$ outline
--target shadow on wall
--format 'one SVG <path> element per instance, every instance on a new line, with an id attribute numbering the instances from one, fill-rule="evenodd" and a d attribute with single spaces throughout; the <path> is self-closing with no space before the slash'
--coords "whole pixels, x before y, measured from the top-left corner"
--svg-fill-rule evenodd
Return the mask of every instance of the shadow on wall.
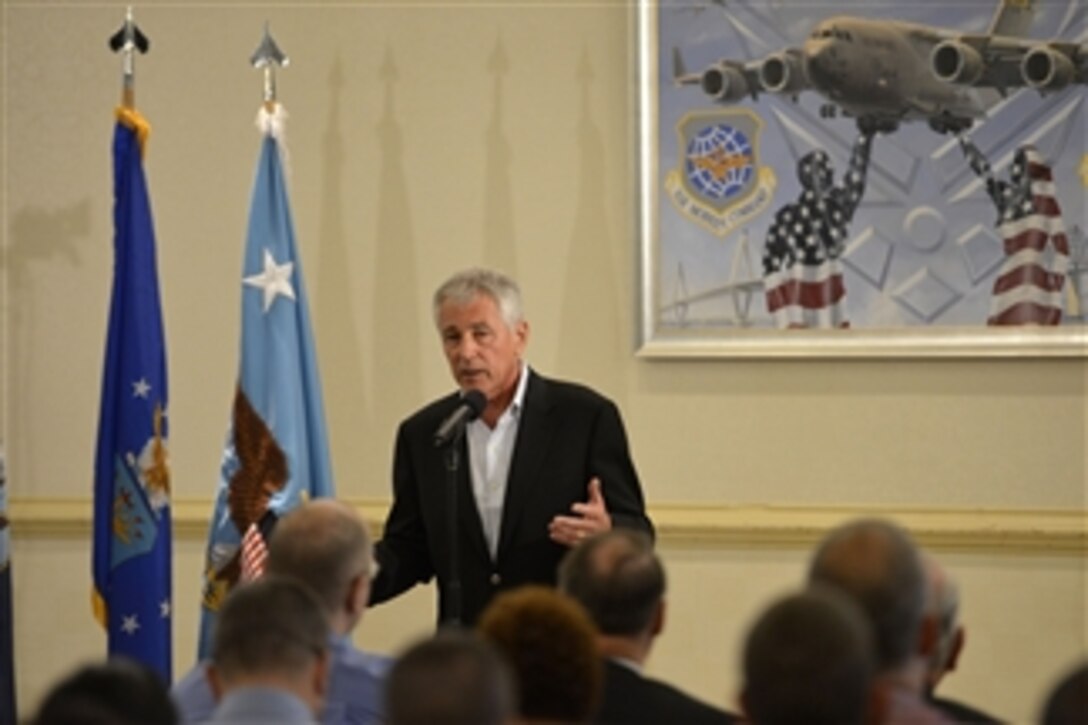
<path id="1" fill-rule="evenodd" d="M 483 227 L 483 262 L 488 267 L 502 271 L 518 280 L 515 236 L 511 192 L 512 179 L 510 174 L 511 158 L 510 144 L 503 130 L 503 78 L 509 70 L 509 60 L 500 36 L 487 62 L 487 70 L 493 74 L 492 111 L 485 133 L 485 177 Z"/>
<path id="2" fill-rule="evenodd" d="M 387 50 L 379 74 L 385 85 L 382 114 L 376 128 L 380 152 L 377 209 L 376 251 L 373 287 L 374 292 L 373 345 L 373 398 L 375 411 L 407 411 L 416 409 L 422 397 L 421 353 L 417 331 L 419 326 L 419 289 L 416 270 L 416 241 L 412 220 L 404 162 L 402 132 L 395 110 L 395 90 L 399 75 L 392 51 Z M 388 452 L 383 450 L 373 460 L 387 460 Z"/>
<path id="3" fill-rule="evenodd" d="M 319 224 L 319 273 L 317 283 L 315 327 L 320 353 L 322 381 L 330 434 L 331 455 L 336 470 L 356 472 L 366 470 L 365 461 L 377 459 L 357 443 L 360 427 L 369 428 L 373 414 L 366 404 L 366 369 L 362 361 L 361 346 L 352 293 L 355 280 L 348 247 L 348 234 L 345 227 L 345 192 L 343 182 L 345 154 L 345 144 L 340 115 L 345 76 L 338 52 L 328 76 L 329 101 L 328 122 L 323 134 L 321 149 L 323 170 Z M 348 494 L 345 486 L 358 483 L 337 476 L 341 495 Z"/>
<path id="4" fill-rule="evenodd" d="M 584 49 L 576 72 L 582 89 L 580 102 L 581 110 L 577 132 L 580 166 L 578 173 L 578 201 L 572 230 L 561 317 L 557 361 L 563 374 L 604 388 L 622 409 L 627 388 L 626 371 L 631 352 L 627 334 L 618 307 L 619 287 L 613 250 L 615 240 L 607 221 L 606 176 L 603 136 L 599 124 L 593 119 L 590 99 L 594 74 L 588 51 Z"/>
<path id="5" fill-rule="evenodd" d="M 79 268 L 82 263 L 77 240 L 89 236 L 91 228 L 91 200 L 86 199 L 53 211 L 31 206 L 16 211 L 12 220 L 10 241 L 5 258 L 4 278 L 10 286 L 7 296 L 9 307 L 5 312 L 10 320 L 8 384 L 23 390 L 33 387 L 35 370 L 33 337 L 40 324 L 38 318 L 38 301 L 35 291 L 35 269 L 44 265 L 61 264 Z M 12 395 L 9 402 L 12 440 L 4 441 L 9 457 L 9 480 L 29 480 L 20 462 L 38 460 L 29 437 L 19 437 L 15 431 L 35 429 L 33 417 L 36 413 L 25 395 Z M 40 439 L 39 444 L 49 446 L 49 441 Z"/>

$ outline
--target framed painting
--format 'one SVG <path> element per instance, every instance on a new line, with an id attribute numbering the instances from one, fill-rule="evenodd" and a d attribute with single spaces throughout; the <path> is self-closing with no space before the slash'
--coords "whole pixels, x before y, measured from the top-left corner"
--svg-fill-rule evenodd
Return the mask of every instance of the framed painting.
<path id="1" fill-rule="evenodd" d="M 1085 190 L 1088 185 L 1086 82 L 1088 77 L 1088 8 L 1077 0 L 955 0 L 951 2 L 871 3 L 857 1 L 743 0 L 675 3 L 639 1 L 637 28 L 639 131 L 640 355 L 652 357 L 1084 356 L 1088 351 L 1088 248 L 1085 238 Z"/>

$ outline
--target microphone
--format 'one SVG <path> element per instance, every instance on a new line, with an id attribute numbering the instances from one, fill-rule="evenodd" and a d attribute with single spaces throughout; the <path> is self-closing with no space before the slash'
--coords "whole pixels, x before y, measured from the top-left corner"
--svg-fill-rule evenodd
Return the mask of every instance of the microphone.
<path id="1" fill-rule="evenodd" d="M 474 420 L 482 413 L 487 403 L 485 395 L 480 391 L 475 389 L 471 389 L 465 392 L 458 406 L 442 423 L 435 432 L 434 439 L 434 447 L 443 447 L 459 436 L 465 424 Z"/>

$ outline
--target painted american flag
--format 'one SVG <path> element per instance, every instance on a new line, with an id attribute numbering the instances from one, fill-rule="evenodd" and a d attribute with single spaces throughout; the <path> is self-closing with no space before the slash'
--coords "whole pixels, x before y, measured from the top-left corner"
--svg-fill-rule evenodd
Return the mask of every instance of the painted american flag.
<path id="1" fill-rule="evenodd" d="M 1060 325 L 1063 311 L 1062 294 L 1070 261 L 1069 241 L 1063 223 L 1050 168 L 1032 146 L 1024 146 L 1017 150 L 1010 172 L 1010 182 L 994 190 L 1002 196 L 998 204 L 1001 211 L 998 230 L 1004 242 L 1005 258 L 994 282 L 988 324 L 995 326 L 1036 325 L 1045 326 Z"/>
<path id="2" fill-rule="evenodd" d="M 777 211 L 768 233 L 762 259 L 767 307 L 779 328 L 849 328 L 845 307 L 846 292 L 840 260 L 847 236 L 848 226 L 864 193 L 866 173 L 873 134 L 863 130 L 855 143 L 848 170 L 841 187 L 833 186 L 833 170 L 827 153 L 821 150 L 812 151 L 800 159 L 798 166 L 798 178 L 804 190 L 797 201 L 785 205 Z"/>

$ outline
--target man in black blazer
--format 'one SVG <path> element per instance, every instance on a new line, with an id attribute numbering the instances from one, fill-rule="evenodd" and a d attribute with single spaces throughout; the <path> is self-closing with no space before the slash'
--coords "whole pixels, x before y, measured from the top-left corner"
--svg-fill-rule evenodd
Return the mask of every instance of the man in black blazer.
<path id="1" fill-rule="evenodd" d="M 601 706 L 593 721 L 602 725 L 681 723 L 688 725 L 723 725 L 740 721 L 737 716 L 701 702 L 670 685 L 644 676 L 642 670 L 654 640 L 663 631 L 665 578 L 663 567 L 653 550 L 653 543 L 643 532 L 618 529 L 594 536 L 570 552 L 562 562 L 559 572 L 559 589 L 583 605 L 598 628 L 597 648 L 605 658 L 605 683 Z"/>
<path id="2" fill-rule="evenodd" d="M 401 424 L 394 449 L 393 501 L 376 554 L 380 569 L 372 587 L 371 605 L 384 601 L 437 576 L 440 621 L 472 625 L 496 592 L 527 583 L 555 584 L 557 566 L 566 550 L 588 536 L 618 526 L 654 531 L 645 513 L 642 493 L 618 410 L 612 402 L 585 387 L 546 378 L 529 369 L 523 358 L 529 332 L 517 285 L 503 274 L 475 268 L 450 277 L 434 294 L 434 316 L 450 370 L 460 390 L 421 409 Z M 464 435 L 451 443 L 460 457 L 455 492 L 447 485 L 447 452 L 435 443 L 436 429 L 463 404 L 463 393 L 478 389 L 487 401 L 478 419 L 466 424 Z M 456 499 L 456 521 L 449 522 L 451 493 Z M 459 567 L 460 597 L 450 583 Z"/>

